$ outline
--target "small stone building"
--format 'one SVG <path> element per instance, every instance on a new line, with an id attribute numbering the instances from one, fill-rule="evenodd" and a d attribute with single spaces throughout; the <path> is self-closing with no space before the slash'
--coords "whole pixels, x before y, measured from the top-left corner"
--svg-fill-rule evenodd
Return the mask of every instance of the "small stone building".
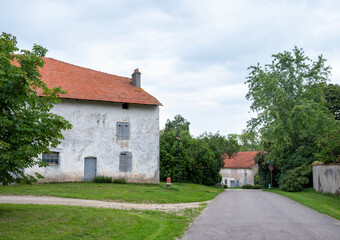
<path id="1" fill-rule="evenodd" d="M 57 148 L 50 149 L 52 153 L 44 153 L 41 157 L 49 166 L 41 168 L 36 166 L 24 170 L 29 174 L 40 173 L 45 177 L 42 181 L 90 181 L 96 176 L 109 176 L 115 178 L 125 178 L 127 182 L 159 183 L 159 110 L 160 102 L 141 88 L 141 73 L 136 69 L 130 78 L 113 75 L 73 65 L 50 58 L 44 58 L 46 64 L 40 71 L 43 80 L 49 88 L 59 86 L 68 93 L 61 96 L 61 103 L 56 104 L 52 112 L 62 116 L 70 122 L 73 126 L 71 130 L 67 130 L 63 134 L 65 138 Z"/>
<path id="2" fill-rule="evenodd" d="M 257 172 L 257 167 L 254 158 L 259 151 L 247 151 L 245 152 L 238 152 L 234 157 L 230 158 L 227 154 L 224 159 L 224 165 L 220 172 L 222 176 L 222 183 L 228 185 L 228 187 L 241 187 L 245 184 L 250 184 L 254 185 L 254 177 Z"/>

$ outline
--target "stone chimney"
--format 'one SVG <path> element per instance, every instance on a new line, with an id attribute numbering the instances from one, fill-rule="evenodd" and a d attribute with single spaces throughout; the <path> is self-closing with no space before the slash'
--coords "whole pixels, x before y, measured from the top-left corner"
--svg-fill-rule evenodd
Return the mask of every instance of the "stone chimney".
<path id="1" fill-rule="evenodd" d="M 141 88 L 141 72 L 140 74 L 139 69 L 135 69 L 133 74 L 132 75 L 132 83 L 131 81 L 132 85 L 133 85 L 138 88 Z"/>

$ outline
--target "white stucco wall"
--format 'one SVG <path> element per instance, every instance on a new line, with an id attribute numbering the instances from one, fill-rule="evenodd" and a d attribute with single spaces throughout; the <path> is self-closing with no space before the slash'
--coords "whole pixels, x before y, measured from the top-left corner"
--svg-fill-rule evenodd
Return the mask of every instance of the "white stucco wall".
<path id="1" fill-rule="evenodd" d="M 239 187 L 242 187 L 245 183 L 245 173 L 247 173 L 247 183 L 253 185 L 254 185 L 254 177 L 257 171 L 257 167 L 255 165 L 253 168 L 249 169 L 242 169 L 222 168 L 220 171 L 220 172 L 222 176 L 222 183 L 225 184 L 226 179 L 228 187 L 230 187 L 230 180 L 235 181 L 235 188 L 236 186 L 236 182 L 239 181 Z"/>
<path id="2" fill-rule="evenodd" d="M 50 150 L 60 152 L 59 165 L 40 168 L 37 165 L 24 171 L 30 175 L 37 171 L 45 177 L 44 181 L 82 181 L 84 177 L 84 159 L 87 157 L 95 157 L 97 160 L 97 175 L 111 176 L 115 178 L 123 177 L 129 182 L 140 182 L 159 183 L 159 107 L 150 105 L 129 104 L 129 109 L 122 109 L 122 103 L 115 103 L 75 100 L 64 100 L 53 108 L 53 112 L 62 116 L 68 120 L 73 126 L 73 128 L 64 132 L 65 138 L 57 148 Z M 132 172 L 119 172 L 119 154 L 124 151 L 128 151 L 132 153 Z M 116 122 L 130 122 L 130 136 L 129 140 L 118 140 L 116 136 Z"/>

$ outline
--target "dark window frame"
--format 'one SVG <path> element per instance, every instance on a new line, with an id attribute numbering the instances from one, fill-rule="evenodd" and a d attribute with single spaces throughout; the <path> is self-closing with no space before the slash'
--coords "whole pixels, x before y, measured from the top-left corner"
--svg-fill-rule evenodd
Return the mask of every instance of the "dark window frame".
<path id="1" fill-rule="evenodd" d="M 55 151 L 50 151 L 52 152 L 44 152 L 42 155 L 42 160 L 46 163 L 51 166 L 58 165 L 60 164 L 60 153 Z"/>

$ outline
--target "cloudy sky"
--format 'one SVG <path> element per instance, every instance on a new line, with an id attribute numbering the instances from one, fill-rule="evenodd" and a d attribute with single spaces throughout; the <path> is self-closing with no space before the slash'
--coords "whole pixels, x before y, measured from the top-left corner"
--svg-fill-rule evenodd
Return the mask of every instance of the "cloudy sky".
<path id="1" fill-rule="evenodd" d="M 340 84 L 340 1 L 288 0 L 284 1 L 256 0 L 181 0 L 61 0 L 57 1 L 47 0 L 0 0 L 0 31 L 12 34 L 17 37 L 19 49 L 31 49 L 34 43 L 44 46 L 49 50 L 47 56 L 77 65 L 118 75 L 130 77 L 135 68 L 139 68 L 142 73 L 142 87 L 157 98 L 163 105 L 160 112 L 160 125 L 163 129 L 166 120 L 180 114 L 190 122 L 191 132 L 195 136 L 204 132 L 239 133 L 246 127 L 246 123 L 254 114 L 249 111 L 250 102 L 244 98 L 248 88 L 244 83 L 248 74 L 247 68 L 258 63 L 262 65 L 271 62 L 271 55 L 279 52 L 292 50 L 295 45 L 303 49 L 308 56 L 314 59 L 322 53 L 332 68 L 331 82 Z"/>

